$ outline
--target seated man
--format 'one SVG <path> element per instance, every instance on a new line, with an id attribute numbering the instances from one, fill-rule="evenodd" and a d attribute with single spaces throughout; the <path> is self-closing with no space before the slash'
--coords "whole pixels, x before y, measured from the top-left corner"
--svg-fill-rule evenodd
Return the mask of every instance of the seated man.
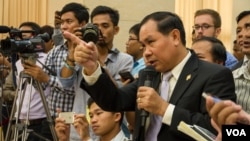
<path id="1" fill-rule="evenodd" d="M 110 140 L 117 141 L 124 141 L 128 140 L 122 131 L 120 126 L 122 122 L 123 114 L 122 112 L 108 112 L 101 109 L 93 100 L 93 99 L 89 98 L 88 103 L 89 112 L 90 120 L 91 127 L 93 131 L 98 137 L 99 138 L 94 141 L 99 141 L 103 140 L 112 141 Z M 85 115 L 83 114 L 76 114 L 75 117 L 73 125 L 83 141 L 92 141 L 94 140 L 90 138 L 89 129 L 89 124 Z M 58 117 L 55 121 L 55 129 L 58 137 L 60 141 L 69 141 L 69 124 L 65 124 L 65 119 Z"/>
<path id="2" fill-rule="evenodd" d="M 197 55 L 201 60 L 207 61 L 212 63 L 216 63 L 224 66 L 225 65 L 226 57 L 226 49 L 223 44 L 219 39 L 212 37 L 206 37 L 204 36 L 194 41 L 192 45 L 192 48 Z"/>

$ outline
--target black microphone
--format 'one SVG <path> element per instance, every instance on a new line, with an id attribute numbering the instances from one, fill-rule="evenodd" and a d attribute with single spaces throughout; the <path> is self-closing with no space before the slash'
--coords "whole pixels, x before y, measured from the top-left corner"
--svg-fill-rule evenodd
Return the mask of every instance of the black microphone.
<path id="1" fill-rule="evenodd" d="M 0 26 L 0 33 L 8 33 L 10 30 L 11 29 L 7 26 Z"/>
<path id="2" fill-rule="evenodd" d="M 156 73 L 156 71 L 154 67 L 152 66 L 147 66 L 146 68 L 142 70 L 139 74 L 139 86 L 143 86 L 152 87 L 152 83 L 154 76 Z M 142 109 L 141 112 L 140 117 L 141 115 L 142 120 L 141 121 L 141 126 L 145 126 L 146 120 L 146 119 L 149 115 L 150 114 L 146 111 Z"/>

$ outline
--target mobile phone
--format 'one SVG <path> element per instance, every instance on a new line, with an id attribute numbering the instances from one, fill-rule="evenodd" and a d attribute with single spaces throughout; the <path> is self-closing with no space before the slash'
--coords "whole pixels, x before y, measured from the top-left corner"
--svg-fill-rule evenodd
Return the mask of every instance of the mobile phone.
<path id="1" fill-rule="evenodd" d="M 74 117 L 75 113 L 73 112 L 61 112 L 60 114 L 59 112 L 59 117 L 64 119 L 65 121 L 65 123 L 70 124 L 72 124 L 74 121 Z"/>
<path id="2" fill-rule="evenodd" d="M 125 80 L 130 79 L 132 83 L 133 80 L 134 82 L 134 78 L 131 73 L 127 71 L 128 72 L 121 72 L 118 74 L 122 77 L 121 78 Z"/>

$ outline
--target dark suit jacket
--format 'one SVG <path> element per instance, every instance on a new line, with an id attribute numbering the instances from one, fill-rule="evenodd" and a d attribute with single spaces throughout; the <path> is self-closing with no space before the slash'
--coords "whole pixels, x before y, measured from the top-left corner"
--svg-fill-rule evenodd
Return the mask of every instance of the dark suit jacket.
<path id="1" fill-rule="evenodd" d="M 196 124 L 201 126 L 215 133 L 215 131 L 210 123 L 210 118 L 206 110 L 205 99 L 201 97 L 203 92 L 211 93 L 222 99 L 230 99 L 234 101 L 236 100 L 235 89 L 232 73 L 229 69 L 223 66 L 218 65 L 199 60 L 197 56 L 193 52 L 190 58 L 184 67 L 178 79 L 170 100 L 169 102 L 175 105 L 171 125 L 162 124 L 161 130 L 158 135 L 158 141 L 179 141 L 194 140 L 189 137 L 178 131 L 177 127 L 180 121 L 184 121 L 189 124 Z M 81 87 L 87 91 L 97 104 L 105 110 L 110 111 L 129 111 L 136 110 L 136 125 L 134 135 L 134 140 L 138 140 L 138 135 L 140 127 L 141 120 L 140 115 L 140 111 L 136 107 L 136 101 L 137 89 L 139 85 L 137 81 L 129 84 L 124 87 L 117 89 L 107 74 L 103 71 L 96 83 L 92 86 L 88 86 L 83 79 L 81 83 Z M 153 80 L 153 87 L 157 90 L 160 83 L 160 73 L 155 72 L 155 76 Z"/>

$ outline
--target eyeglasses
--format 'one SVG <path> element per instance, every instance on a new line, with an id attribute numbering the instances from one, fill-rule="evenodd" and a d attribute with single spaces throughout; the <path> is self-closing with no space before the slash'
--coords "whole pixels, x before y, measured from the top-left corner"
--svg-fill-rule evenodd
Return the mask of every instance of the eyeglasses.
<path id="1" fill-rule="evenodd" d="M 128 41 L 135 40 L 139 41 L 137 40 L 139 39 L 134 38 L 128 38 Z"/>
<path id="2" fill-rule="evenodd" d="M 197 31 L 198 30 L 201 28 L 202 30 L 206 30 L 210 28 L 211 27 L 216 27 L 213 25 L 203 24 L 205 25 L 195 25 L 194 24 L 193 29 Z"/>

